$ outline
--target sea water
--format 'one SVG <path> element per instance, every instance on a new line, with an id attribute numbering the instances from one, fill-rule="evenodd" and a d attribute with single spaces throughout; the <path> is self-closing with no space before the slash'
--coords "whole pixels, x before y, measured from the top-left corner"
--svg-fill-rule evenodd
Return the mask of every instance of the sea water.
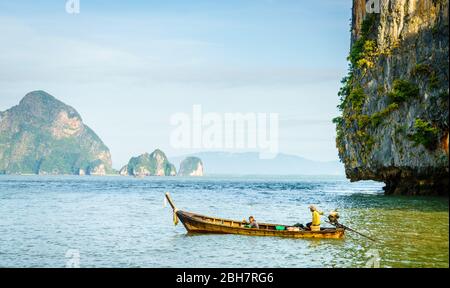
<path id="1" fill-rule="evenodd" d="M 449 219 L 448 198 L 383 196 L 382 184 L 374 182 L 351 183 L 343 177 L 299 176 L 282 177 L 278 176 L 181 178 L 177 177 L 160 178 L 154 177 L 139 179 L 129 177 L 11 176 L 0 176 L 0 267 L 449 267 Z M 312 221 L 308 206 L 313 204 L 326 213 L 337 208 L 341 215 L 341 223 L 374 238 L 375 242 L 347 231 L 344 239 L 289 239 L 273 237 L 254 237 L 234 235 L 187 235 L 183 225 L 174 226 L 170 207 L 164 207 L 164 192 L 170 192 L 177 208 L 206 215 L 241 220 L 252 215 L 257 221 L 287 224 L 304 223 Z"/>

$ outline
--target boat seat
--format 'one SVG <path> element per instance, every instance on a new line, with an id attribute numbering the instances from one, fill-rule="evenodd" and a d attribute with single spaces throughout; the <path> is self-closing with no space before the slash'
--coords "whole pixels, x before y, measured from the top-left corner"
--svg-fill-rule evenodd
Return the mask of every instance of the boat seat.
<path id="1" fill-rule="evenodd" d="M 311 225 L 310 228 L 312 232 L 317 232 L 321 230 L 321 229 L 320 225 L 316 226 L 315 225 Z"/>

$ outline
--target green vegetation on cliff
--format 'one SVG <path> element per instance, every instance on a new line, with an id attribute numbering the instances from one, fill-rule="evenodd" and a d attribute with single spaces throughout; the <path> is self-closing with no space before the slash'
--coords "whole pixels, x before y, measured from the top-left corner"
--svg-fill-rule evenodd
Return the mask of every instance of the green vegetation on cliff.
<path id="1" fill-rule="evenodd" d="M 419 91 L 420 91 L 417 85 L 408 81 L 400 79 L 396 79 L 393 83 L 393 89 L 388 95 L 390 102 L 393 103 L 399 104 L 407 101 L 414 98 L 419 97 Z"/>
<path id="2" fill-rule="evenodd" d="M 369 36 L 373 33 L 376 28 L 377 14 L 369 14 L 364 20 L 361 25 L 361 34 L 359 38 L 355 42 L 352 46 L 348 58 L 349 63 L 350 61 L 350 73 L 352 73 L 352 70 L 359 68 L 365 68 L 363 67 L 372 68 L 373 66 L 373 59 L 377 54 L 377 42 L 373 39 L 369 39 Z"/>
<path id="3" fill-rule="evenodd" d="M 410 135 L 411 139 L 417 144 L 420 144 L 431 150 L 435 149 L 439 139 L 438 140 L 439 131 L 437 128 L 432 125 L 429 121 L 425 121 L 421 119 L 416 119 L 414 125 L 414 131 L 412 135 Z"/>

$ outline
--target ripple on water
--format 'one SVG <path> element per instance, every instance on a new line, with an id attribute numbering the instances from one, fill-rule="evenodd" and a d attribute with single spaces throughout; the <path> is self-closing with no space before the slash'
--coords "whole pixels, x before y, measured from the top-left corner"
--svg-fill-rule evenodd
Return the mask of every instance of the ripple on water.
<path id="1" fill-rule="evenodd" d="M 382 195 L 381 185 L 373 182 L 350 183 L 345 179 L 333 177 L 299 177 L 203 178 L 199 179 L 175 178 L 155 178 L 137 179 L 125 177 L 70 177 L 0 176 L 0 266 L 13 267 L 64 267 L 67 261 L 65 254 L 68 249 L 77 249 L 80 254 L 80 265 L 86 267 L 363 267 L 377 253 L 382 267 L 448 267 L 448 199 L 428 197 L 386 197 Z M 309 204 L 317 204 L 324 212 L 339 208 L 343 222 L 352 228 L 375 237 L 379 241 L 375 243 L 348 232 L 344 240 L 312 239 L 287 239 L 268 237 L 251 237 L 232 235 L 187 235 L 182 225 L 173 227 L 171 210 L 163 207 L 163 194 L 169 190 L 179 208 L 213 216 L 240 219 L 253 215 L 260 221 L 291 224 L 310 222 L 310 216 L 307 208 Z"/>

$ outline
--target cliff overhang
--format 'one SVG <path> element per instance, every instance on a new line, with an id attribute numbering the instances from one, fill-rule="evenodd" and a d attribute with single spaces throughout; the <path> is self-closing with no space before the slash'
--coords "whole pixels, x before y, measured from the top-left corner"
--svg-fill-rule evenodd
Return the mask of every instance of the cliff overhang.
<path id="1" fill-rule="evenodd" d="M 449 129 L 448 42 L 448 0 L 390 0 L 380 1 L 379 13 L 368 13 L 366 0 L 353 0 L 353 6 L 351 28 L 351 47 L 348 59 L 350 63 L 349 73 L 342 81 L 343 85 L 339 93 L 341 100 L 339 107 L 343 115 L 334 119 L 337 127 L 337 137 L 336 141 L 341 161 L 345 164 L 346 174 L 351 181 L 370 180 L 382 181 L 386 183 L 385 194 L 428 195 L 448 195 L 449 169 L 448 146 Z"/>

